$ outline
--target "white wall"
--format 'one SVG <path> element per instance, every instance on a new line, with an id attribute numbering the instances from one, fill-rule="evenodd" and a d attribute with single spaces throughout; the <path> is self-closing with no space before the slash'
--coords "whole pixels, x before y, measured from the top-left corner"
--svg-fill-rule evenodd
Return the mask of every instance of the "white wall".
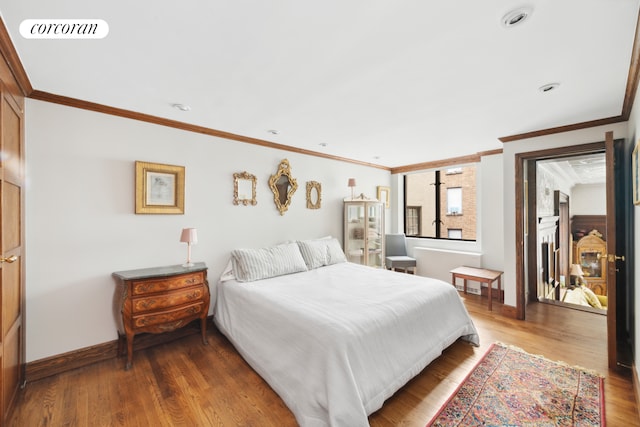
<path id="1" fill-rule="evenodd" d="M 199 242 L 192 250 L 192 259 L 207 262 L 212 289 L 233 248 L 269 245 L 288 240 L 334 235 L 342 239 L 342 200 L 351 194 L 346 182 L 350 177 L 357 178 L 357 191 L 375 198 L 377 185 L 390 186 L 389 171 L 237 142 L 53 104 L 26 99 L 26 236 L 27 362 L 114 340 L 117 336 L 112 305 L 115 283 L 111 276 L 114 271 L 183 263 L 186 258 L 186 246 L 178 241 L 182 227 L 197 227 Z M 185 215 L 134 215 L 135 160 L 186 166 Z M 281 217 L 275 206 L 267 181 L 284 157 L 289 159 L 293 177 L 297 179 L 298 187 L 289 210 Z M 257 206 L 233 206 L 233 174 L 245 170 L 257 176 Z M 307 210 L 305 196 L 306 181 L 316 180 L 322 184 L 322 207 L 318 210 Z"/>
<path id="2" fill-rule="evenodd" d="M 570 215 L 606 215 L 606 183 L 599 183 L 597 184 L 578 184 L 573 187 L 570 196 Z"/>
<path id="3" fill-rule="evenodd" d="M 634 294 L 634 299 L 635 315 L 633 316 L 634 322 L 633 329 L 636 336 L 631 338 L 634 343 L 633 353 L 635 369 L 637 375 L 640 368 L 640 333 L 640 315 L 638 315 L 638 309 L 640 309 L 640 293 L 636 285 Z M 640 86 L 636 93 L 634 105 L 632 109 L 628 123 L 628 133 L 629 139 L 628 143 L 633 147 L 639 142 L 640 110 Z M 635 266 L 634 275 L 634 285 L 640 284 L 640 209 L 636 206 L 634 209 L 634 216 L 633 220 L 634 226 L 634 254 L 633 265 Z M 640 377 L 635 379 L 640 381 Z"/>
<path id="4" fill-rule="evenodd" d="M 483 267 L 500 271 L 504 271 L 504 247 L 503 242 L 505 230 L 504 223 L 504 210 L 503 206 L 505 186 L 502 165 L 503 161 L 503 154 L 498 155 L 486 156 L 481 157 L 480 192 L 480 221 L 481 230 L 480 235 L 481 241 L 482 263 Z"/>

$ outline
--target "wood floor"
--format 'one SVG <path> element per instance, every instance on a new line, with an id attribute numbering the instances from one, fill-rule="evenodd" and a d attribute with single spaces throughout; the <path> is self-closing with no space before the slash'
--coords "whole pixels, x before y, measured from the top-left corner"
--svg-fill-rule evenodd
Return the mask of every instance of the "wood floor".
<path id="1" fill-rule="evenodd" d="M 211 326 L 209 333 L 209 346 L 205 347 L 196 335 L 135 352 L 133 369 L 124 371 L 124 358 L 111 360 L 29 383 L 22 392 L 7 425 L 19 426 L 296 426 L 295 419 L 281 400 L 261 378 L 247 365 L 230 344 L 215 328 Z M 537 303 L 529 306 L 525 323 L 501 316 L 501 304 L 494 304 L 494 312 L 487 312 L 486 298 L 465 294 L 465 303 L 479 331 L 482 346 L 476 348 L 459 341 L 387 401 L 381 409 L 370 416 L 371 427 L 406 426 L 423 427 L 442 405 L 493 342 L 498 341 L 518 346 L 531 353 L 591 369 L 605 376 L 606 413 L 608 426 L 640 426 L 630 371 L 626 374 L 608 371 L 606 356 L 606 318 L 600 315 Z"/>

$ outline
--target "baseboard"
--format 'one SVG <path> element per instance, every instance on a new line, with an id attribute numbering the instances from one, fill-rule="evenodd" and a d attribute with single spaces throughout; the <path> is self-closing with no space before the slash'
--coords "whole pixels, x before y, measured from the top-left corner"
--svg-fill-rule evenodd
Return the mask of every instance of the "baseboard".
<path id="1" fill-rule="evenodd" d="M 467 287 L 467 293 L 469 294 L 482 296 L 486 298 L 488 295 L 488 290 L 485 286 L 480 289 L 472 287 Z M 495 288 L 493 288 L 492 293 L 492 300 L 504 301 L 504 290 L 499 291 Z M 464 292 L 464 288 L 463 285 L 456 285 L 456 289 L 460 292 Z"/>
<path id="2" fill-rule="evenodd" d="M 35 381 L 47 377 L 109 359 L 117 357 L 118 340 L 113 341 L 53 356 L 27 363 L 26 368 L 26 382 Z"/>
<path id="3" fill-rule="evenodd" d="M 636 409 L 638 413 L 639 418 L 640 416 L 640 384 L 638 380 L 638 370 L 637 372 L 635 363 L 632 363 L 632 376 L 634 393 L 634 397 L 636 404 Z"/>
<path id="4" fill-rule="evenodd" d="M 25 372 L 26 382 L 34 381 L 75 369 L 118 357 L 118 339 L 108 342 L 76 350 L 27 363 Z M 136 335 L 134 341 L 134 364 L 135 362 L 135 352 L 142 349 L 171 341 L 173 340 L 200 333 L 199 319 L 182 328 L 171 332 L 159 334 L 144 334 Z M 124 369 L 126 357 L 122 356 L 122 365 Z M 212 318 L 210 315 L 207 327 L 210 327 Z"/>
<path id="5" fill-rule="evenodd" d="M 516 307 L 511 306 L 507 305 L 503 305 L 501 308 L 501 314 L 506 317 L 512 318 L 513 319 L 517 319 L 517 312 Z"/>

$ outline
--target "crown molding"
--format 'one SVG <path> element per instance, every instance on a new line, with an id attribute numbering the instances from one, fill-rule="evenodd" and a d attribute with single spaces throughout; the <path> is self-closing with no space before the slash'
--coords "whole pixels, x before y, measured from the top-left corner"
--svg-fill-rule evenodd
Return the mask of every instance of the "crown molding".
<path id="1" fill-rule="evenodd" d="M 96 103 L 37 90 L 34 90 L 29 96 L 31 99 L 63 105 L 67 106 L 140 121 L 220 138 L 242 142 L 275 149 L 350 163 L 385 170 L 391 170 L 388 167 L 355 160 L 285 145 L 264 140 L 231 133 L 188 123 L 160 117 Z"/>
<path id="2" fill-rule="evenodd" d="M 391 173 L 396 174 L 416 171 L 420 170 L 435 169 L 443 167 L 449 167 L 461 164 L 476 163 L 480 161 L 481 156 L 477 153 L 472 155 L 462 156 L 453 158 L 445 159 L 414 164 L 410 165 L 391 168 Z"/>
<path id="3" fill-rule="evenodd" d="M 540 130 L 514 135 L 499 138 L 500 141 L 504 143 L 525 139 L 572 131 L 589 128 L 605 125 L 619 123 L 629 119 L 622 116 L 617 116 L 608 118 L 578 123 L 570 125 L 562 126 Z"/>

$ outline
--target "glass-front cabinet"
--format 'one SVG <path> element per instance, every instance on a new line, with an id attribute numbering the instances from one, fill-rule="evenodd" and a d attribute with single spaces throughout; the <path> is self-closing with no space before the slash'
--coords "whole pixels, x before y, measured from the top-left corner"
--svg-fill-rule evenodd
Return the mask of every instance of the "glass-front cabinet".
<path id="1" fill-rule="evenodd" d="M 344 251 L 348 261 L 365 265 L 382 268 L 384 264 L 385 235 L 384 228 L 384 203 L 376 200 L 367 199 L 363 196 L 353 199 L 344 200 Z"/>

